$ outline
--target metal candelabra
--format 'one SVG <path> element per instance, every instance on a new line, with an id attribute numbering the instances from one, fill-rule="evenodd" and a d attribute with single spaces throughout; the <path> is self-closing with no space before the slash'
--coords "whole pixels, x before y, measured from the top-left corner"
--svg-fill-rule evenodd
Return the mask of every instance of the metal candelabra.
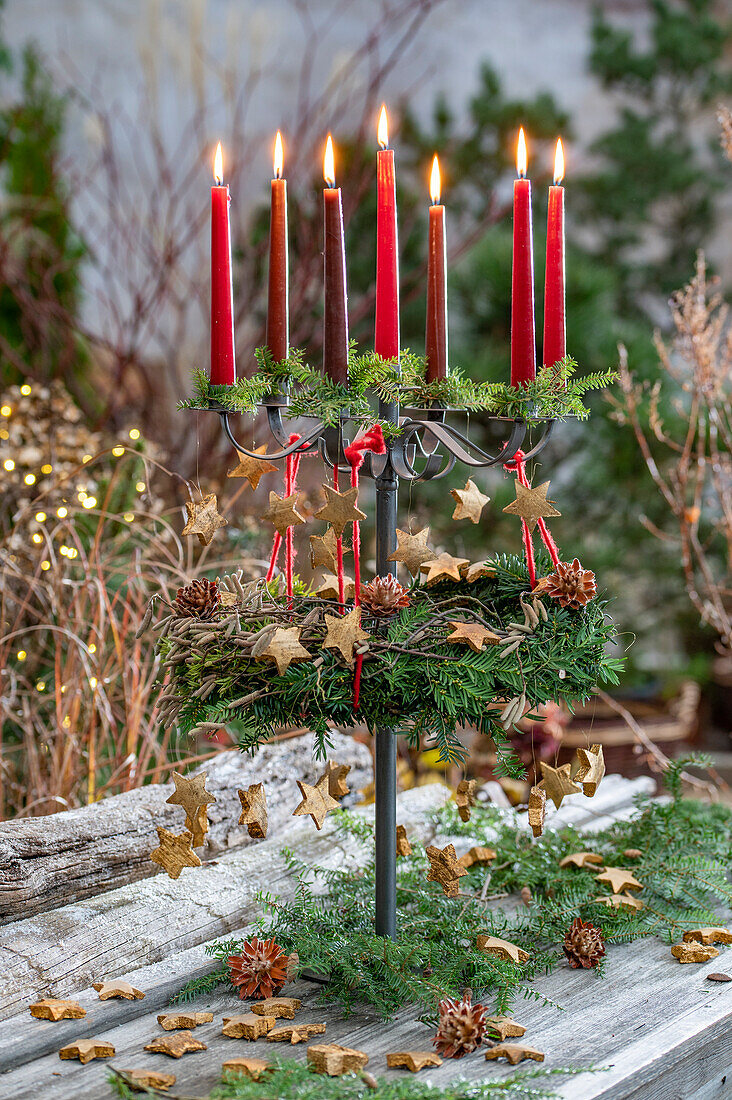
<path id="1" fill-rule="evenodd" d="M 490 418 L 503 427 L 508 437 L 496 455 L 489 455 L 446 421 L 446 409 L 436 405 L 423 409 L 408 409 L 401 417 L 399 405 L 379 401 L 378 416 L 380 420 L 401 426 L 401 433 L 387 441 L 386 455 L 366 454 L 360 474 L 374 480 L 376 489 L 376 575 L 396 574 L 396 563 L 387 561 L 395 549 L 396 538 L 398 485 L 400 480 L 411 482 L 435 480 L 446 476 L 458 461 L 474 469 L 498 466 L 511 461 L 522 446 L 529 426 L 523 418 Z M 375 735 L 375 931 L 381 936 L 396 938 L 396 811 L 397 771 L 396 738 L 391 727 L 379 727 Z M 262 401 L 271 433 L 282 449 L 266 455 L 268 461 L 279 462 L 298 450 L 301 454 L 318 453 L 327 468 L 351 473 L 343 449 L 350 444 L 347 429 L 350 417 L 344 413 L 337 427 L 318 422 L 291 445 L 282 417 L 289 399 L 285 396 L 269 396 Z M 238 451 L 250 457 L 261 457 L 240 444 L 232 433 L 228 410 L 212 404 L 211 409 L 219 414 L 225 435 Z M 555 421 L 548 419 L 539 422 L 541 434 L 538 440 L 524 455 L 525 461 L 536 456 L 549 440 Z"/>

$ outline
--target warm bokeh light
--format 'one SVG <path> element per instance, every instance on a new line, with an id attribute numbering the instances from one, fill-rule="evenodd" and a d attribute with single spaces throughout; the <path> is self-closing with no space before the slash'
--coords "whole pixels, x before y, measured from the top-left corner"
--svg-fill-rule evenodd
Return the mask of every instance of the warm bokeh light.
<path id="1" fill-rule="evenodd" d="M 216 184 L 220 186 L 223 182 L 223 155 L 221 141 L 217 145 L 214 160 L 214 176 Z"/>
<path id="2" fill-rule="evenodd" d="M 565 163 L 563 147 L 561 138 L 557 138 L 554 168 L 554 185 L 560 185 L 565 175 Z"/>
<path id="3" fill-rule="evenodd" d="M 527 175 L 527 164 L 528 160 L 527 153 L 527 147 L 525 134 L 522 126 L 519 131 L 516 160 L 518 177 L 523 178 Z"/>
<path id="4" fill-rule="evenodd" d="M 274 174 L 275 178 L 281 178 L 283 173 L 284 159 L 283 142 L 281 132 L 277 130 L 274 147 L 273 162 Z"/>
<path id="5" fill-rule="evenodd" d="M 388 119 L 385 105 L 382 105 L 379 117 L 377 131 L 377 136 L 378 142 L 381 148 L 384 149 L 388 147 Z"/>
<path id="6" fill-rule="evenodd" d="M 437 205 L 440 201 L 441 193 L 441 177 L 438 157 L 435 153 L 433 159 L 430 177 L 430 194 L 432 203 Z"/>
<path id="7" fill-rule="evenodd" d="M 332 136 L 328 133 L 325 150 L 323 165 L 323 173 L 326 184 L 330 187 L 335 187 L 335 175 L 334 152 Z"/>

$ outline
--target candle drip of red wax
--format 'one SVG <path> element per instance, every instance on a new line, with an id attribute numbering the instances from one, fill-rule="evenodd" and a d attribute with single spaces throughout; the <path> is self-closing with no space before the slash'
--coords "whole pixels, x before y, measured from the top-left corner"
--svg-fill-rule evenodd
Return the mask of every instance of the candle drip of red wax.
<path id="1" fill-rule="evenodd" d="M 447 374 L 447 294 L 445 208 L 440 202 L 441 188 L 439 161 L 434 155 L 430 181 L 430 192 L 432 203 L 429 212 L 426 331 L 425 340 L 426 368 L 426 380 L 430 382 L 445 378 Z"/>
<path id="2" fill-rule="evenodd" d="M 555 159 L 554 184 L 549 190 L 547 231 L 543 345 L 543 364 L 550 367 L 565 357 L 566 350 L 565 249 L 564 216 L 564 188 L 561 184 L 564 174 L 564 159 L 561 139 L 558 139 Z"/>
<path id="3" fill-rule="evenodd" d="M 382 106 L 379 119 L 378 138 L 381 147 L 377 152 L 377 252 L 374 350 L 384 359 L 396 359 L 399 354 L 399 266 L 394 152 L 388 148 L 388 124 L 386 109 Z"/>
<path id="4" fill-rule="evenodd" d="M 235 361 L 233 315 L 233 293 L 229 209 L 230 197 L 228 185 L 223 185 L 223 158 L 220 142 L 216 151 L 214 167 L 215 184 L 211 190 L 211 316 L 210 349 L 211 353 L 210 380 L 212 385 L 232 385 L 235 380 Z"/>
<path id="5" fill-rule="evenodd" d="M 274 155 L 274 177 L 271 181 L 271 208 L 269 254 L 268 308 L 267 315 L 266 342 L 276 363 L 286 359 L 289 351 L 288 253 L 287 184 L 283 176 L 283 150 L 281 134 L 277 131 Z"/>
<path id="6" fill-rule="evenodd" d="M 533 381 L 536 373 L 534 298 L 533 245 L 530 181 L 526 178 L 527 164 L 526 144 L 523 128 L 519 134 L 517 157 L 517 168 L 519 177 L 514 183 L 513 212 L 513 259 L 512 282 L 511 337 L 511 384 L 516 387 Z"/>
<path id="7" fill-rule="evenodd" d="M 328 135 L 324 160 L 324 176 L 327 186 L 323 191 L 324 207 L 324 308 L 323 359 L 324 371 L 334 381 L 347 386 L 348 374 L 348 331 L 346 269 L 341 190 L 335 187 L 334 159 L 332 137 Z"/>

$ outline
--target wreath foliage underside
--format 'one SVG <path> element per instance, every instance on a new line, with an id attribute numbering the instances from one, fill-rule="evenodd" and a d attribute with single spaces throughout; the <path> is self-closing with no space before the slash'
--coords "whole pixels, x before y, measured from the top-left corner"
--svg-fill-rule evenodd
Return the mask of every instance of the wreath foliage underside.
<path id="1" fill-rule="evenodd" d="M 364 656 L 359 709 L 353 706 L 353 670 L 335 653 L 321 647 L 326 627 L 312 620 L 314 608 L 336 614 L 337 603 L 309 596 L 296 597 L 293 611 L 288 614 L 284 599 L 267 593 L 260 613 L 247 615 L 247 634 L 274 621 L 286 627 L 309 621 L 300 638 L 314 659 L 293 663 L 281 676 L 272 662 L 252 658 L 240 643 L 244 628 L 201 635 L 194 645 L 183 646 L 169 634 L 159 642 L 168 677 L 163 696 L 175 700 L 177 722 L 185 732 L 207 723 L 225 724 L 235 721 L 241 731 L 241 748 L 251 752 L 285 726 L 308 725 L 314 732 L 318 757 L 326 755 L 330 728 L 365 724 L 372 731 L 380 724 L 417 742 L 423 740 L 439 748 L 442 759 L 461 760 L 464 751 L 455 730 L 467 723 L 494 739 L 501 767 L 509 774 L 521 774 L 521 765 L 512 750 L 500 716 L 506 702 L 523 694 L 530 709 L 549 700 L 585 701 L 598 681 L 616 683 L 620 662 L 605 653 L 615 629 L 605 615 L 603 600 L 594 600 L 581 610 L 564 609 L 545 597 L 547 617 L 525 635 L 517 649 L 504 655 L 504 645 L 489 645 L 481 652 L 446 642 L 450 619 L 477 620 L 493 630 L 508 631 L 511 623 L 523 621 L 520 597 L 528 592 L 528 574 L 523 560 L 512 556 L 492 560 L 494 575 L 472 582 L 446 582 L 427 589 L 415 583 L 409 606 L 383 625 L 363 615 L 362 626 L 375 637 L 373 648 Z M 417 643 L 409 641 L 427 625 L 429 630 Z M 231 622 L 231 607 L 220 614 Z"/>

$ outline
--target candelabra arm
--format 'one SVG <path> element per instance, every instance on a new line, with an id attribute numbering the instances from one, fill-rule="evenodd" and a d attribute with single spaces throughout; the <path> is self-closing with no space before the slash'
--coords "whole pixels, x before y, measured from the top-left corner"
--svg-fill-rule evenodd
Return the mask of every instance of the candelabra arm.
<path id="1" fill-rule="evenodd" d="M 325 427 L 322 422 L 318 422 L 315 427 L 308 431 L 295 442 L 278 451 L 266 454 L 267 460 L 276 462 L 285 458 L 297 451 L 301 452 L 314 449 L 318 439 L 324 433 Z M 219 412 L 224 433 L 238 452 L 252 458 L 261 458 L 262 455 L 248 449 L 240 444 L 236 439 L 231 429 L 228 412 Z"/>

